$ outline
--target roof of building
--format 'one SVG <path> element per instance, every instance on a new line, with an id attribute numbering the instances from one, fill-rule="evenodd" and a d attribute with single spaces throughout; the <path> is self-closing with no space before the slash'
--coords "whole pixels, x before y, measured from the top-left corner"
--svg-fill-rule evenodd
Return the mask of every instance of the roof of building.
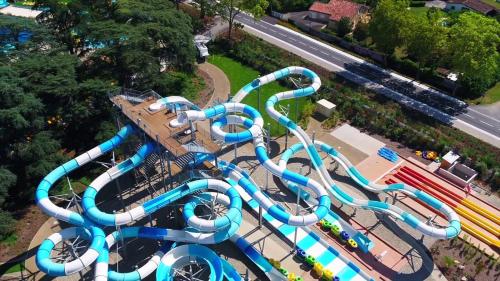
<path id="1" fill-rule="evenodd" d="M 471 9 L 484 14 L 487 14 L 491 12 L 496 11 L 496 8 L 490 5 L 479 0 L 448 0 L 449 5 L 450 4 L 461 4 Z"/>
<path id="2" fill-rule="evenodd" d="M 443 160 L 451 164 L 455 163 L 460 157 L 460 155 L 453 152 L 454 151 L 450 151 L 442 157 L 442 161 Z"/>
<path id="3" fill-rule="evenodd" d="M 357 15 L 362 5 L 352 2 L 344 0 L 330 0 L 329 4 L 316 1 L 310 6 L 309 11 L 317 12 L 329 15 L 330 20 L 339 21 L 343 17 L 347 17 L 351 19 Z"/>

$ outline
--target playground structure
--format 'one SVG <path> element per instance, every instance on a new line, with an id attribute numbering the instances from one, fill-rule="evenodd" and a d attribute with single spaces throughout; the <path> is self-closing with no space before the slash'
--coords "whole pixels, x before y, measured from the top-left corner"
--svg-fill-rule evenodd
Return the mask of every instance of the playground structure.
<path id="1" fill-rule="evenodd" d="M 210 274 L 202 278 L 213 280 L 241 280 L 237 271 L 226 261 L 205 246 L 230 240 L 272 280 L 302 280 L 261 256 L 238 232 L 243 219 L 242 213 L 243 201 L 255 212 L 261 214 L 271 226 L 291 242 L 296 241 L 296 251 L 319 275 L 328 280 L 372 280 L 369 276 L 321 239 L 307 226 L 318 223 L 329 228 L 352 247 L 368 251 L 372 246 L 367 238 L 352 230 L 330 208 L 332 199 L 357 208 L 362 208 L 390 215 L 426 235 L 442 239 L 454 238 L 461 231 L 460 219 L 453 209 L 423 191 L 403 183 L 381 185 L 368 181 L 343 155 L 327 144 L 310 138 L 298 125 L 274 108 L 279 101 L 313 95 L 322 83 L 314 72 L 302 67 L 288 67 L 256 79 L 244 87 L 229 101 L 203 110 L 182 97 L 160 97 L 153 92 L 141 93 L 125 90 L 110 95 L 110 99 L 132 123 L 122 127 L 116 136 L 55 169 L 42 180 L 36 192 L 36 204 L 50 216 L 74 225 L 50 236 L 40 245 L 36 259 L 38 267 L 51 276 L 64 276 L 80 272 L 94 263 L 94 280 L 141 280 L 156 272 L 156 280 L 174 280 L 186 266 L 207 267 Z M 220 147 L 249 141 L 253 142 L 256 157 L 261 165 L 278 178 L 310 206 L 305 214 L 291 213 L 272 199 L 242 168 L 216 158 Z M 446 227 L 429 225 L 396 206 L 382 202 L 353 198 L 334 182 L 322 161 L 318 150 L 325 153 L 339 163 L 358 185 L 372 192 L 400 192 L 419 200 L 440 212 L 449 221 Z M 302 75 L 310 81 L 310 86 L 273 95 L 266 103 L 266 112 L 297 137 L 300 142 L 287 149 L 278 165 L 269 158 L 268 143 L 270 137 L 263 128 L 264 122 L 260 112 L 242 102 L 244 98 L 261 86 L 292 75 Z M 122 212 L 112 212 L 96 202 L 98 195 L 107 185 L 142 166 L 161 170 L 161 180 L 169 189 Z M 80 201 L 80 205 L 73 209 L 58 207 L 51 199 L 50 190 L 58 181 L 79 168 L 113 151 L 132 138 L 141 144 L 133 156 L 117 164 L 113 155 L 112 165 L 89 185 Z M 163 242 L 158 251 L 143 265 L 132 272 L 122 273 L 109 268 L 109 251 L 120 241 L 132 238 L 150 239 Z M 183 210 L 184 228 L 176 229 L 148 226 L 126 226 L 152 216 L 167 207 L 185 201 Z M 297 152 L 305 149 L 322 182 L 319 182 L 287 169 L 287 161 Z M 75 239 L 87 240 L 90 246 L 71 260 L 65 259 L 61 262 L 51 254 L 58 243 Z M 209 207 L 210 215 L 207 219 L 194 210 L 199 206 Z M 195 123 L 210 122 L 210 133 L 203 132 Z M 213 210 L 216 205 L 225 207 L 226 211 L 218 214 Z M 105 226 L 113 227 L 117 230 L 106 235 Z M 224 131 L 229 127 L 239 127 L 239 130 Z M 173 178 L 178 185 L 173 186 Z"/>

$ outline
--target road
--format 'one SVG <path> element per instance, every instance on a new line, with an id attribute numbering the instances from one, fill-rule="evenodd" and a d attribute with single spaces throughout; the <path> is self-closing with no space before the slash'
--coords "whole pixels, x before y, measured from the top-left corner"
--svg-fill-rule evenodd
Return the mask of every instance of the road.
<path id="1" fill-rule="evenodd" d="M 388 71 L 338 49 L 301 34 L 278 25 L 274 25 L 264 20 L 256 21 L 250 16 L 242 13 L 236 16 L 236 20 L 244 25 L 247 30 L 269 42 L 291 51 L 309 60 L 327 68 L 348 79 L 385 95 L 407 106 L 411 107 L 445 123 L 456 127 L 495 146 L 500 147 L 500 120 L 486 112 L 481 112 L 470 107 L 464 102 L 397 74 Z"/>

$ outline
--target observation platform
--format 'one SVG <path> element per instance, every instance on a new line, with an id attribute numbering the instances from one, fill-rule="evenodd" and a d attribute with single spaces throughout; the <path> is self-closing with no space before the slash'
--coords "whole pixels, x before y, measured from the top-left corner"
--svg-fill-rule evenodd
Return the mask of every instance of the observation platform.
<path id="1" fill-rule="evenodd" d="M 174 128 L 169 125 L 171 120 L 175 119 L 177 115 L 166 108 L 155 112 L 149 111 L 149 106 L 162 97 L 153 91 L 141 92 L 129 89 L 122 89 L 109 95 L 109 99 L 119 108 L 121 112 L 146 134 L 152 139 L 156 141 L 177 158 L 184 157 L 191 152 L 185 146 L 195 144 L 203 147 L 209 153 L 216 153 L 222 148 L 213 141 L 208 133 L 198 129 L 191 133 L 189 125 L 177 128 Z M 182 168 L 173 163 L 172 173 L 175 174 L 182 172 Z M 204 161 L 204 165 L 207 170 L 212 170 L 216 169 L 210 162 Z"/>

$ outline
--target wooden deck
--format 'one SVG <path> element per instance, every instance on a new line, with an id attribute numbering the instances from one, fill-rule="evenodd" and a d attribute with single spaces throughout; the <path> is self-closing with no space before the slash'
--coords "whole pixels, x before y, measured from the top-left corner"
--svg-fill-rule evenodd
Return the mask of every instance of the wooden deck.
<path id="1" fill-rule="evenodd" d="M 169 113 L 166 109 L 155 112 L 152 112 L 147 108 L 157 100 L 152 97 L 147 99 L 143 102 L 135 105 L 120 95 L 118 95 L 111 98 L 112 102 L 119 107 L 123 114 L 129 118 L 133 122 L 151 138 L 159 143 L 176 157 L 180 157 L 188 153 L 188 152 L 182 145 L 186 143 L 186 139 L 192 140 L 190 135 L 183 137 L 178 137 L 176 136 L 190 128 L 187 125 L 179 128 L 174 128 L 169 126 L 170 121 L 176 118 L 176 113 Z M 197 143 L 204 146 L 209 152 L 214 153 L 220 150 L 220 147 L 212 141 L 208 133 L 197 130 L 194 135 Z"/>

